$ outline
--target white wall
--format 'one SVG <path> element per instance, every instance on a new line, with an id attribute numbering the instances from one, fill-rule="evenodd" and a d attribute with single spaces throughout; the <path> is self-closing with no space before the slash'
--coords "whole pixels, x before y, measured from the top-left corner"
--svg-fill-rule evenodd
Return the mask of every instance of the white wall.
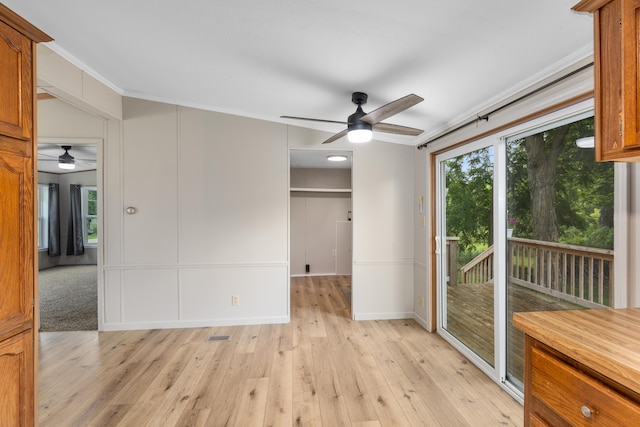
<path id="1" fill-rule="evenodd" d="M 119 212 L 111 211 L 108 222 L 110 238 L 105 260 L 105 329 L 119 329 L 286 322 L 289 316 L 288 307 L 288 152 L 284 125 L 154 102 L 125 98 L 123 107 L 122 140 L 119 144 L 121 162 L 107 165 L 106 175 L 110 191 L 107 203 L 120 205 Z M 240 306 L 231 306 L 232 295 L 240 295 Z M 109 158 L 117 159 L 116 147 L 110 147 Z M 135 207 L 136 213 L 130 216 L 124 212 L 126 207 Z"/>
<path id="2" fill-rule="evenodd" d="M 285 322 L 289 317 L 289 215 L 288 149 L 294 146 L 318 149 L 328 134 L 317 131 L 159 103 L 130 99 L 122 101 L 47 49 L 40 49 L 47 57 L 39 63 L 38 82 L 49 91 L 95 114 L 76 121 L 70 132 L 77 138 L 101 136 L 104 141 L 102 149 L 103 171 L 97 178 L 103 189 L 102 211 L 103 249 L 99 264 L 99 324 L 103 330 L 253 323 Z M 353 230 L 365 238 L 354 246 L 354 258 L 360 272 L 354 276 L 355 318 L 410 317 L 413 290 L 411 236 L 412 147 L 373 142 L 364 151 L 363 164 L 371 160 L 375 165 L 363 166 L 354 178 L 363 190 L 352 210 L 361 212 L 361 226 Z M 46 137 L 62 137 L 70 135 L 43 131 L 58 120 L 51 110 L 41 109 L 39 127 Z M 347 141 L 336 141 L 330 149 L 353 149 Z M 240 306 L 231 306 L 231 295 L 240 295 Z M 138 209 L 135 215 L 124 214 L 128 205 Z"/>
<path id="3" fill-rule="evenodd" d="M 414 237 L 413 170 L 413 154 L 416 147 L 378 142 L 373 142 L 359 147 L 354 155 L 353 181 L 354 227 L 353 311 L 355 320 L 391 318 L 413 318 L 414 261 L 413 248 Z"/>

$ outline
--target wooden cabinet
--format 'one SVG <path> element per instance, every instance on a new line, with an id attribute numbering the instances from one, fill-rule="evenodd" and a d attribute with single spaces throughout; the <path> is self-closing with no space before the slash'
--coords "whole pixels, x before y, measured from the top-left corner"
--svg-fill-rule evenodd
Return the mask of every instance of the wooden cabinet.
<path id="1" fill-rule="evenodd" d="M 0 426 L 33 426 L 36 419 L 35 413 L 36 389 L 35 382 L 37 365 L 35 355 L 37 333 L 34 313 L 37 291 L 35 277 L 37 267 L 35 262 L 36 240 L 34 227 L 35 181 L 34 167 L 35 151 L 34 106 L 35 70 L 34 66 L 35 42 L 52 40 L 0 3 L 0 86 L 2 90 L 0 98 Z"/>
<path id="2" fill-rule="evenodd" d="M 514 313 L 514 324 L 526 333 L 525 348 L 525 426 L 592 426 L 635 425 L 640 418 L 640 309 L 624 309 L 620 310 L 585 310 L 529 313 Z"/>
<path id="3" fill-rule="evenodd" d="M 0 134 L 12 139 L 3 138 L 3 150 L 15 150 L 21 154 L 26 155 L 32 133 L 32 93 L 31 40 L 5 23 L 0 22 L 0 33 L 2 37 L 0 44 L 0 73 L 3 77 L 2 94 L 0 98 Z"/>
<path id="4" fill-rule="evenodd" d="M 34 285 L 26 286 L 34 283 L 34 225 L 33 221 L 34 203 L 32 158 L 0 152 L 0 202 L 2 207 L 0 215 L 0 243 L 2 264 L 0 262 L 0 338 L 29 327 L 33 317 Z"/>
<path id="5" fill-rule="evenodd" d="M 34 381 L 33 332 L 29 330 L 0 342 L 0 426 L 23 426 L 34 425 L 34 396 L 31 385 Z"/>
<path id="6" fill-rule="evenodd" d="M 640 0 L 583 0 L 572 8 L 580 12 L 590 12 L 594 14 L 595 32 L 594 52 L 595 60 L 595 130 L 596 160 L 640 161 L 640 60 L 639 56 L 640 42 Z"/>

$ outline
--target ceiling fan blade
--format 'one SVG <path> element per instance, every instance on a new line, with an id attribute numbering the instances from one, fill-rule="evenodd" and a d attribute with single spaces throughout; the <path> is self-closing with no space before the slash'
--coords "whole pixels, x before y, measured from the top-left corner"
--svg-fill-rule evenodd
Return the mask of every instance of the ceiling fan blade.
<path id="1" fill-rule="evenodd" d="M 417 136 L 424 132 L 423 130 L 415 128 L 386 123 L 378 123 L 373 126 L 373 130 L 378 132 L 396 134 L 412 136 Z"/>
<path id="2" fill-rule="evenodd" d="M 359 119 L 372 125 L 376 124 L 387 118 L 399 113 L 423 101 L 423 98 L 414 94 L 410 94 L 380 107 L 367 114 Z"/>
<path id="3" fill-rule="evenodd" d="M 91 159 L 80 159 L 74 158 L 75 163 L 82 164 L 89 166 L 94 166 L 96 165 L 96 161 Z M 53 162 L 58 163 L 60 159 L 56 159 L 43 158 L 36 160 L 39 162 L 37 163 L 46 162 Z"/>
<path id="4" fill-rule="evenodd" d="M 280 118 L 290 119 L 299 120 L 313 121 L 316 122 L 331 123 L 347 125 L 347 122 L 341 121 L 328 120 L 320 119 L 309 118 L 290 116 L 280 116 Z"/>
<path id="5" fill-rule="evenodd" d="M 322 144 L 327 144 L 335 141 L 347 135 L 348 131 L 348 129 L 346 129 L 334 135 L 328 139 L 323 142 Z"/>

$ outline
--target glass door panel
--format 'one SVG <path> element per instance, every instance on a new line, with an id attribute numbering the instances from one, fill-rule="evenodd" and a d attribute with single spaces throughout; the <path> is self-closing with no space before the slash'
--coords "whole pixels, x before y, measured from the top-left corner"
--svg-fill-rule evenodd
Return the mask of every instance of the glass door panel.
<path id="1" fill-rule="evenodd" d="M 593 117 L 586 114 L 506 139 L 507 169 L 506 221 L 507 233 L 506 275 L 507 297 L 506 341 L 507 379 L 521 390 L 524 376 L 523 361 L 524 335 L 512 325 L 513 312 L 560 310 L 610 306 L 613 288 L 613 199 L 614 171 L 612 162 L 595 163 L 593 145 L 582 139 L 593 135 Z"/>
<path id="2" fill-rule="evenodd" d="M 490 365 L 495 366 L 494 335 L 493 225 L 493 168 L 494 158 L 493 147 L 489 146 L 450 158 L 439 163 L 441 170 L 440 192 L 441 202 L 441 238 L 444 242 L 440 289 L 442 312 L 441 327 Z"/>

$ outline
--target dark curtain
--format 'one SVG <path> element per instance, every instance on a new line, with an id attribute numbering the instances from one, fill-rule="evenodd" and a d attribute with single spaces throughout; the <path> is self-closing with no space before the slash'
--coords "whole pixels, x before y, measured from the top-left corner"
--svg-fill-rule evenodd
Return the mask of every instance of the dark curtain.
<path id="1" fill-rule="evenodd" d="M 48 240 L 48 256 L 57 256 L 61 255 L 60 240 L 60 220 L 59 197 L 59 184 L 51 183 L 48 189 L 49 202 L 48 219 L 48 229 L 49 233 Z"/>
<path id="2" fill-rule="evenodd" d="M 80 255 L 84 254 L 82 223 L 81 194 L 81 185 L 70 185 L 70 209 L 68 233 L 67 246 L 67 255 Z"/>

